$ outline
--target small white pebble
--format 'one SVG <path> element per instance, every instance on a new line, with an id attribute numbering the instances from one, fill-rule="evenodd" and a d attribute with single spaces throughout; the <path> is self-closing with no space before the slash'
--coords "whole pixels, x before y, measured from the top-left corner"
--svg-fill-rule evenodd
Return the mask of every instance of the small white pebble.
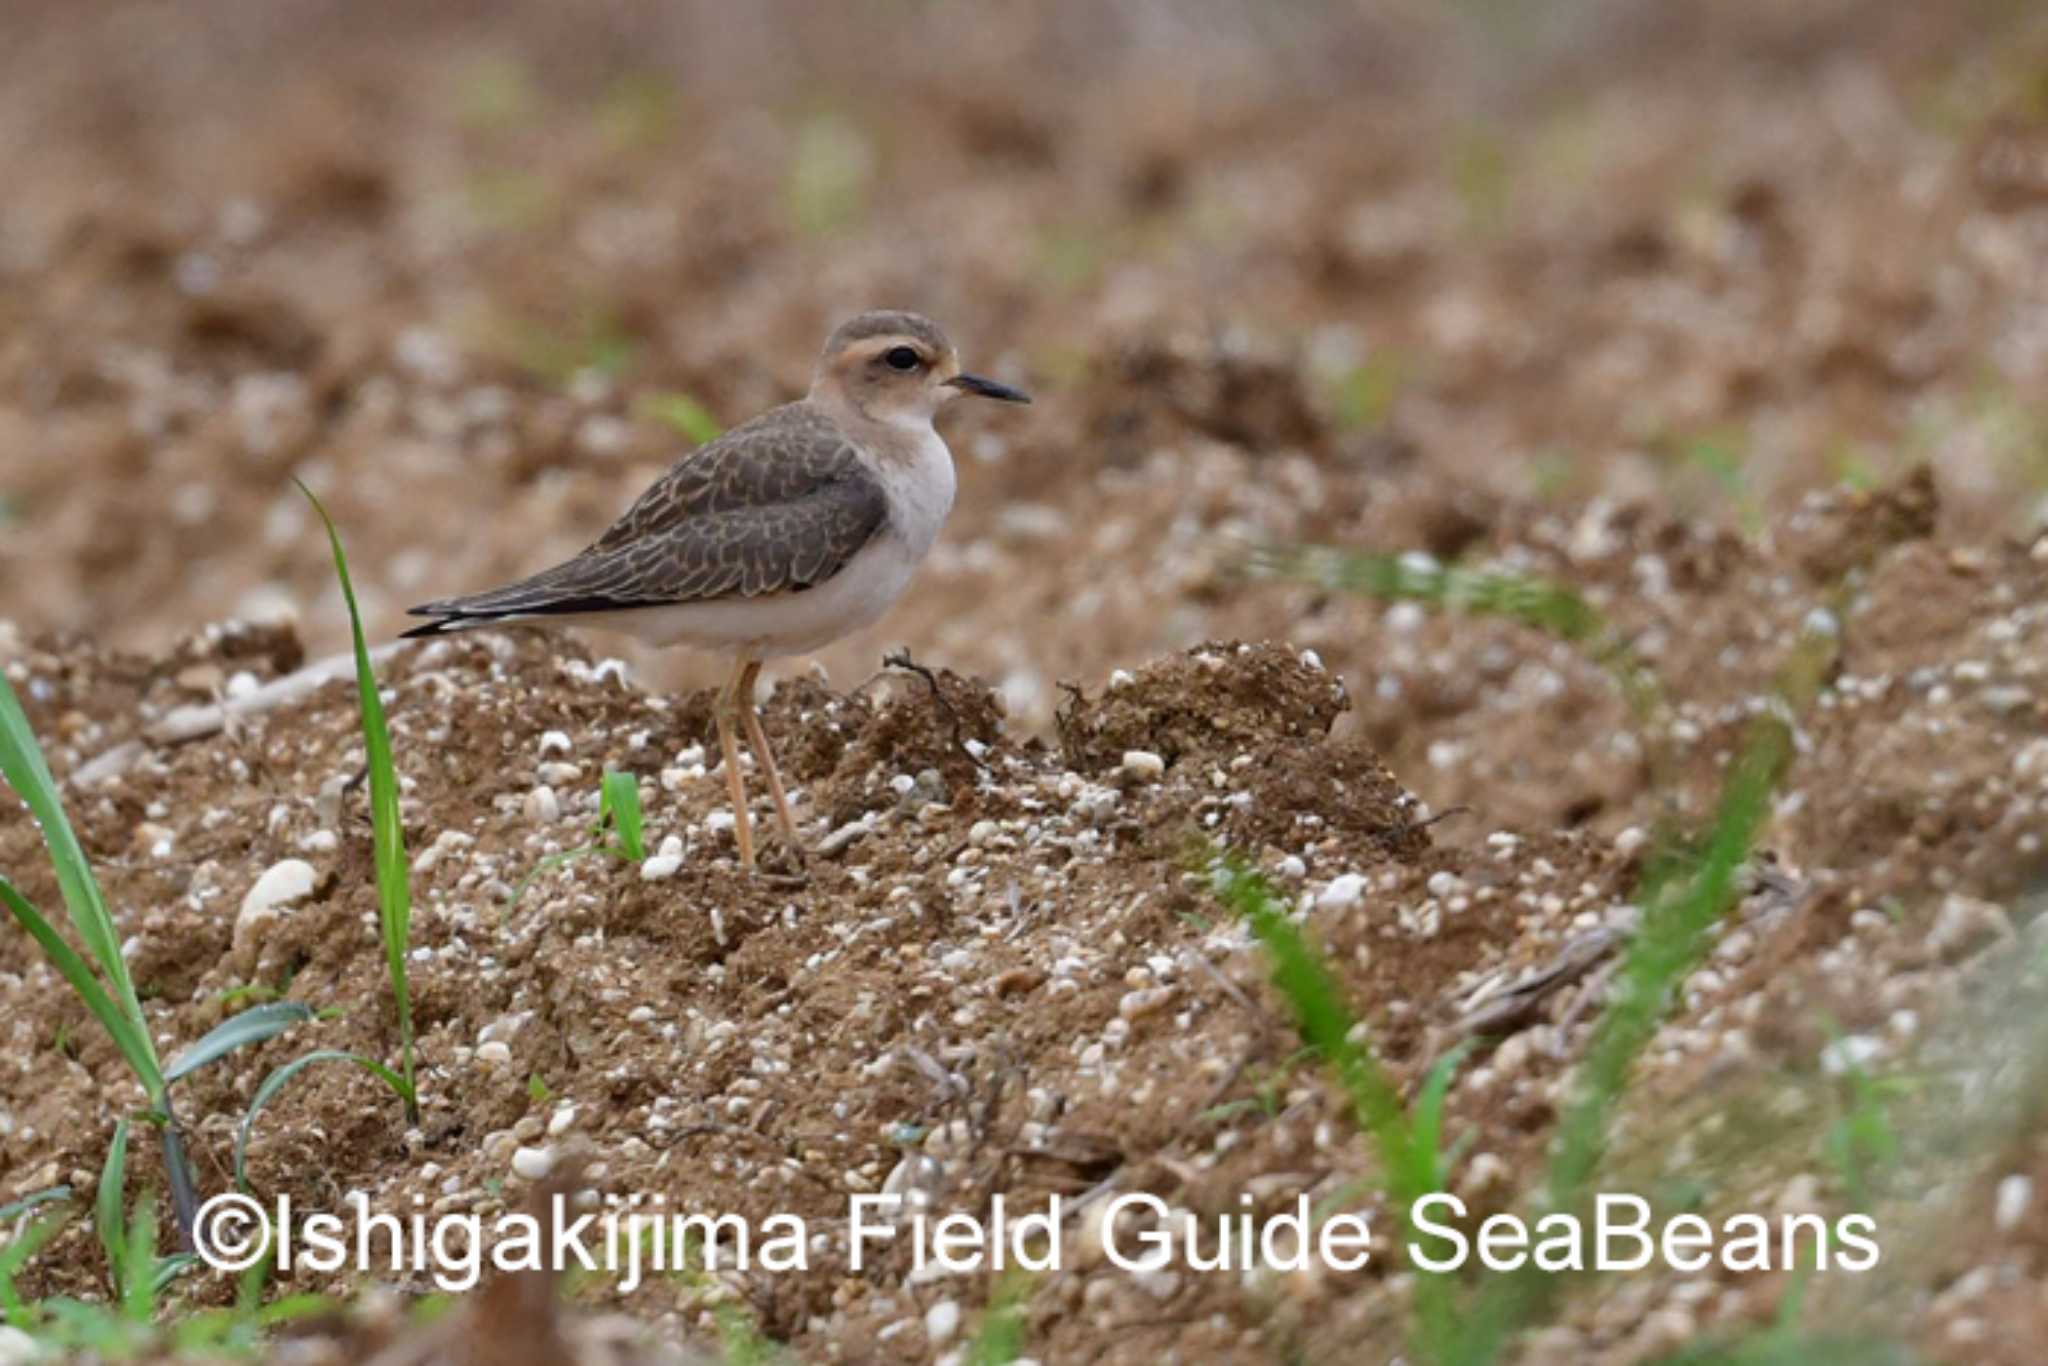
<path id="1" fill-rule="evenodd" d="M 1146 750 L 1131 750 L 1125 752 L 1122 758 L 1122 770 L 1127 776 L 1146 781 L 1155 780 L 1163 774 L 1166 766 L 1162 756 Z"/>
<path id="2" fill-rule="evenodd" d="M 1867 1035 L 1847 1035 L 1830 1043 L 1821 1050 L 1820 1061 L 1823 1072 L 1831 1076 L 1839 1076 L 1861 1068 L 1885 1052 L 1882 1041 Z"/>
<path id="3" fill-rule="evenodd" d="M 510 1063 L 512 1054 L 508 1044 L 499 1040 L 489 1040 L 478 1045 L 474 1055 L 477 1062 L 487 1066 L 506 1065 Z"/>
<path id="4" fill-rule="evenodd" d="M 1316 904 L 1319 909 L 1344 909 L 1358 904 L 1362 899 L 1367 880 L 1358 873 L 1345 873 L 1331 880 L 1317 896 Z"/>
<path id="5" fill-rule="evenodd" d="M 659 853 L 643 861 L 640 871 L 641 880 L 647 882 L 661 881 L 672 877 L 680 870 L 683 860 L 679 854 Z"/>
<path id="6" fill-rule="evenodd" d="M 511 1162 L 513 1172 L 527 1181 L 537 1181 L 543 1179 L 553 1170 L 556 1156 L 551 1148 L 518 1147 L 514 1152 Z"/>
<path id="7" fill-rule="evenodd" d="M 539 754 L 543 757 L 551 753 L 568 754 L 571 750 L 571 741 L 567 734 L 559 730 L 551 730 L 543 734 L 539 742 Z"/>
<path id="8" fill-rule="evenodd" d="M 2004 1177 L 1997 1185 L 1994 1206 L 1994 1224 L 1999 1232 L 2009 1232 L 2017 1226 L 2030 1206 L 2033 1194 L 2031 1177 L 2025 1174 L 2016 1173 Z"/>
<path id="9" fill-rule="evenodd" d="M 952 1339 L 960 1327 L 961 1311 L 957 1301 L 947 1299 L 936 1303 L 926 1312 L 925 1327 L 928 1343 L 934 1347 L 940 1346 Z"/>

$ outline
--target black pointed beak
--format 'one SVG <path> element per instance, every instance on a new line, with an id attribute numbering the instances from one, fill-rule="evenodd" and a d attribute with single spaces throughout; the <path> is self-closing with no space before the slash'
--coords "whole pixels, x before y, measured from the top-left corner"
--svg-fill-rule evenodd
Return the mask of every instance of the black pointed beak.
<path id="1" fill-rule="evenodd" d="M 1029 396 L 1020 390 L 986 378 L 962 372 L 944 381 L 946 385 L 957 388 L 967 393 L 1010 403 L 1028 404 L 1032 401 Z"/>

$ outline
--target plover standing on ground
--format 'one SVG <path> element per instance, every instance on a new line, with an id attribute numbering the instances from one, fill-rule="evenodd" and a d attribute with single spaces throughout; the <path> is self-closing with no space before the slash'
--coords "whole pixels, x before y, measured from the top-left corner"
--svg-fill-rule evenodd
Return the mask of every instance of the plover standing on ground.
<path id="1" fill-rule="evenodd" d="M 731 653 L 735 670 L 718 696 L 715 717 L 741 863 L 753 866 L 754 850 L 734 727 L 741 726 L 768 782 L 782 831 L 800 858 L 802 847 L 773 755 L 753 704 L 755 684 L 763 659 L 811 652 L 880 618 L 902 593 L 949 513 L 956 487 L 951 455 L 932 423 L 942 402 L 962 392 L 1020 404 L 1030 399 L 1014 388 L 962 371 L 953 345 L 932 321 L 909 312 L 872 310 L 844 323 L 827 339 L 806 398 L 765 412 L 684 456 L 589 547 L 572 559 L 508 586 L 409 609 L 434 621 L 404 633 L 412 638 L 509 623 L 595 626 L 629 633 L 654 646 L 685 645 Z"/>

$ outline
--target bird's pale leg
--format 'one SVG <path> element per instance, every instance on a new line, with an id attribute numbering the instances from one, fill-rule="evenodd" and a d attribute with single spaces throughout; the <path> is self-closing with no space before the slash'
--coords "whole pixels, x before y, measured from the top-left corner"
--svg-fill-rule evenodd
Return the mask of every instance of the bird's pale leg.
<path id="1" fill-rule="evenodd" d="M 755 861 L 744 781 L 740 768 L 738 747 L 733 729 L 734 713 L 743 705 L 751 716 L 751 697 L 742 703 L 738 695 L 741 677 L 748 672 L 749 665 L 742 659 L 736 666 L 735 672 L 717 698 L 714 714 L 734 817 L 734 833 L 742 866 L 751 869 Z"/>
<path id="2" fill-rule="evenodd" d="M 757 660 L 746 665 L 742 672 L 738 688 L 740 712 L 750 746 L 765 774 L 771 792 L 782 831 L 797 858 L 802 860 L 803 848 L 770 744 L 759 719 L 753 699 L 756 681 L 761 665 Z"/>

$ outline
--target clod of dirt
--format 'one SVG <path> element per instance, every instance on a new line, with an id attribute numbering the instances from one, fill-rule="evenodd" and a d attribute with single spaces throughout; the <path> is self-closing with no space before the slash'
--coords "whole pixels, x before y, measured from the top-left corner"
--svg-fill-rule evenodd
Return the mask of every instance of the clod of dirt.
<path id="1" fill-rule="evenodd" d="M 1120 766 L 1126 753 L 1141 750 L 1159 755 L 1169 766 L 1188 758 L 1214 758 L 1224 762 L 1284 740 L 1321 737 L 1351 704 L 1341 681 L 1310 658 L 1273 643 L 1211 642 L 1143 668 L 1136 675 L 1114 674 L 1103 694 L 1092 700 L 1078 690 L 1059 718 L 1062 753 L 1071 767 L 1085 773 Z"/>
<path id="2" fill-rule="evenodd" d="M 1788 548 L 1812 581 L 1822 584 L 1834 583 L 1851 570 L 1869 565 L 1880 553 L 1896 545 L 1933 536 L 1941 505 L 1930 467 L 1921 463 L 1895 482 L 1877 490 L 1830 489 L 1810 496 L 1790 520 L 1786 532 Z"/>
<path id="3" fill-rule="evenodd" d="M 927 668 L 906 657 L 892 656 L 874 683 L 890 690 L 878 703 L 862 688 L 841 697 L 806 679 L 780 683 L 763 711 L 770 729 L 796 736 L 781 759 L 795 782 L 819 782 L 822 802 L 838 824 L 858 817 L 894 776 L 935 773 L 946 788 L 970 787 L 1003 736 L 1004 701 L 988 684 L 942 668 Z"/>
<path id="4" fill-rule="evenodd" d="M 1259 453 L 1320 448 L 1327 429 L 1304 388 L 1300 365 L 1294 359 L 1235 346 L 1178 338 L 1145 340 L 1125 348 L 1110 365 L 1098 368 L 1105 382 L 1088 404 L 1095 435 L 1117 452 L 1138 453 L 1156 448 L 1177 434 L 1191 431 Z"/>

